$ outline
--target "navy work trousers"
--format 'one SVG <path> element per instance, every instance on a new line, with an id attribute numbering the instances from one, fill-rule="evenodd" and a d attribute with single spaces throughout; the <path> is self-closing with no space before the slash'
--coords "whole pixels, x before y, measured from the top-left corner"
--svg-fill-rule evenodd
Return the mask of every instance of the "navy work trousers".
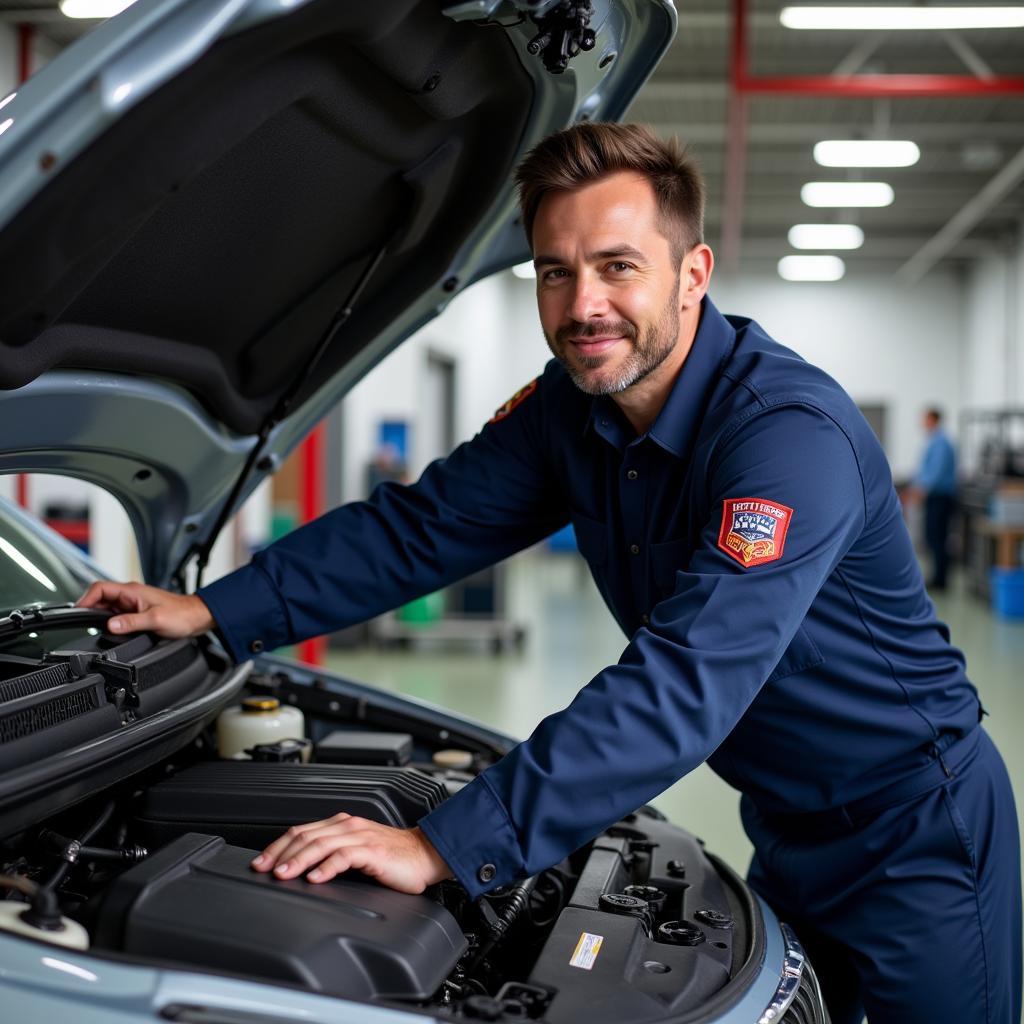
<path id="1" fill-rule="evenodd" d="M 932 559 L 932 572 L 929 582 L 929 587 L 940 589 L 946 588 L 949 564 L 949 535 L 955 503 L 954 497 L 948 494 L 932 493 L 925 497 L 925 541 Z"/>
<path id="2" fill-rule="evenodd" d="M 745 796 L 742 805 L 744 825 L 756 849 L 749 876 L 751 885 L 798 934 L 819 977 L 833 1024 L 860 1024 L 865 1013 L 870 1024 L 1019 1024 L 1021 1017 L 1022 962 L 1020 848 L 1014 798 L 1002 758 L 980 726 L 944 754 L 951 776 L 925 793 L 873 814 L 846 815 L 840 824 L 832 814 L 822 829 L 817 815 L 763 816 Z M 796 827 L 806 817 L 808 829 Z"/>

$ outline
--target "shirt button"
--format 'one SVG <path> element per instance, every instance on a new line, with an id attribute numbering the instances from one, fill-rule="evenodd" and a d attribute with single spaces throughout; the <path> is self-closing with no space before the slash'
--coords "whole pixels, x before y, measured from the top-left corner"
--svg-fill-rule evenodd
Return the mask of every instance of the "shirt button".
<path id="1" fill-rule="evenodd" d="M 251 642 L 249 646 L 250 653 L 259 654 L 264 650 L 264 644 L 262 640 L 256 639 Z"/>
<path id="2" fill-rule="evenodd" d="M 478 878 L 481 883 L 486 884 L 491 882 L 495 876 L 496 872 L 496 868 L 493 864 L 489 863 L 480 867 L 478 871 Z"/>
<path id="3" fill-rule="evenodd" d="M 630 545 L 630 549 L 631 554 L 636 555 L 640 554 L 640 548 L 637 544 Z"/>
<path id="4" fill-rule="evenodd" d="M 634 480 L 638 479 L 639 473 L 635 470 L 629 470 L 627 473 L 627 479 Z"/>
<path id="5" fill-rule="evenodd" d="M 646 613 L 641 616 L 642 622 L 645 625 L 649 625 L 650 621 L 650 616 Z"/>

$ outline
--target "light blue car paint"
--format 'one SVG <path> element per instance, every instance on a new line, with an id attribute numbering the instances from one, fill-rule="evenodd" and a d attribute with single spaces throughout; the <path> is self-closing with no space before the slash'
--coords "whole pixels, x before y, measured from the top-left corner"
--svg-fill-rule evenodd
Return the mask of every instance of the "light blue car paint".
<path id="1" fill-rule="evenodd" d="M 421 1015 L 339 1000 L 294 989 L 217 976 L 120 963 L 90 954 L 0 933 L 0 1018 L 7 1024 L 136 1024 L 160 1020 L 160 1012 L 170 1006 L 189 1006 L 251 1014 L 254 1024 L 262 1020 L 303 1022 L 307 1024 L 415 1024 L 426 1019 Z"/>
<path id="2" fill-rule="evenodd" d="M 0 468 L 5 472 L 45 472 L 72 475 L 100 484 L 121 501 L 137 531 L 143 575 L 151 583 L 166 584 L 189 548 L 205 541 L 256 438 L 230 435 L 183 390 L 151 380 L 144 389 L 149 428 L 140 419 L 138 379 L 112 373 L 52 371 L 19 391 L 0 392 Z M 292 12 L 309 0 L 139 0 L 124 13 L 100 25 L 35 74 L 0 111 L 0 122 L 13 122 L 0 136 L 0 230 L 72 159 L 139 101 L 189 66 L 218 39 Z M 534 109 L 517 149 L 516 161 L 547 133 L 583 118 L 618 119 L 673 39 L 677 15 L 670 0 L 595 0 L 592 26 L 598 31 L 596 48 L 575 58 L 570 73 L 552 77 L 525 47 L 535 30 L 528 22 L 506 29 L 535 88 Z M 439 267 L 435 283 L 270 435 L 264 466 L 251 475 L 243 499 L 272 471 L 365 373 L 444 308 L 453 296 L 473 282 L 526 258 L 525 239 L 515 220 L 515 198 L 510 180 L 447 267 Z M 25 414 L 29 402 L 47 406 L 47 416 Z M 140 465 L 153 473 L 143 488 L 134 477 Z M 57 157 L 52 169 L 44 170 L 39 160 L 44 153 Z M 442 287 L 451 277 L 460 282 L 454 293 Z M 602 70 L 599 63 L 613 51 L 618 57 Z M 523 10 L 531 9 L 528 0 L 514 0 Z"/>
<path id="3" fill-rule="evenodd" d="M 0 933 L 0 1008 L 5 1024 L 64 1024 L 139 1024 L 160 1020 L 160 1010 L 172 1005 L 200 1007 L 252 1014 L 253 1024 L 267 1018 L 311 1024 L 414 1024 L 430 1018 L 431 1014 L 410 1013 L 306 993 L 299 990 L 207 974 L 137 966 Z M 740 1000 L 723 1015 L 705 1018 L 706 1024 L 757 1024 L 774 995 L 782 971 L 785 949 L 778 921 L 764 902 L 759 900 L 767 932 L 763 970 Z"/>

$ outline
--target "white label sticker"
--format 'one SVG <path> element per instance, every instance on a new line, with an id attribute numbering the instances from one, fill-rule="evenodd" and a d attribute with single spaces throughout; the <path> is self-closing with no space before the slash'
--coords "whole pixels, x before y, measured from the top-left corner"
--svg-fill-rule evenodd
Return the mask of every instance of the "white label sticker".
<path id="1" fill-rule="evenodd" d="M 587 970 L 591 970 L 600 951 L 603 941 L 603 936 L 583 932 L 580 937 L 573 954 L 569 962 L 571 966 Z"/>

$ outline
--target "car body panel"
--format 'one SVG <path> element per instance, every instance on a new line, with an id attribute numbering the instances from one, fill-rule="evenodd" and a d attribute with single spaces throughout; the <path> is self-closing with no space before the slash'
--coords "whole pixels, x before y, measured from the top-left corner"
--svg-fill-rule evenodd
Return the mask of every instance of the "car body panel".
<path id="1" fill-rule="evenodd" d="M 235 356 L 205 349 L 199 340 L 125 335 L 118 322 L 74 324 L 56 320 L 60 309 L 11 320 L 19 334 L 4 349 L 8 390 L 0 390 L 0 466 L 4 471 L 66 473 L 101 484 L 124 504 L 138 535 L 143 574 L 150 583 L 166 584 L 189 552 L 210 542 L 223 506 L 257 441 L 255 424 L 270 422 L 275 406 L 302 377 L 292 368 L 251 396 L 231 377 L 234 365 L 251 365 L 264 333 Z M 363 375 L 471 283 L 527 256 L 525 238 L 517 220 L 511 177 L 513 165 L 548 132 L 582 119 L 619 118 L 670 42 L 675 29 L 675 9 L 667 0 L 595 0 L 592 25 L 597 31 L 597 46 L 574 59 L 567 73 L 554 77 L 526 49 L 535 27 L 525 23 L 486 31 L 506 33 L 522 78 L 520 108 L 529 113 L 496 182 L 481 178 L 477 192 L 494 198 L 472 225 L 450 239 L 453 253 L 412 283 L 385 324 L 368 321 L 333 340 L 300 390 L 293 410 L 273 427 L 237 501 L 244 500 Z M 52 218 L 64 215 L 67 204 L 46 208 L 45 200 L 82 161 L 94 160 L 120 124 L 196 68 L 225 41 L 311 9 L 316 4 L 283 0 L 142 0 L 68 49 L 19 89 L 0 114 L 7 127 L 0 135 L 0 224 L 13 232 L 33 210 Z M 87 266 L 77 282 L 78 260 L 62 293 L 74 309 L 106 265 Z M 103 352 L 107 338 L 133 347 L 142 361 L 137 367 L 119 356 L 90 367 L 90 351 Z M 308 317 L 295 351 L 313 353 L 319 338 Z M 89 210 L 79 212 L 67 244 L 81 247 Z M 192 391 L 172 376 L 192 355 L 201 360 L 182 375 L 196 384 Z M 144 222 L 130 240 L 149 231 L 152 209 L 137 207 Z M 465 6 L 453 5 L 452 23 L 467 17 Z M 143 424 L 138 402 L 145 401 L 152 429 Z M 137 473 L 141 467 L 152 471 L 141 488 Z M 364 256 L 350 252 L 345 257 L 353 266 Z M 232 396 L 232 403 L 211 400 L 220 393 Z M 59 231 L 48 245 L 65 244 Z M 256 365 L 254 381 L 268 375 Z"/>
<path id="2" fill-rule="evenodd" d="M 0 961 L 4 966 L 4 1006 L 6 1019 L 30 1021 L 74 1020 L 80 1024 L 135 1024 L 162 1019 L 161 1011 L 170 1006 L 202 1007 L 235 1013 L 240 1021 L 251 1015 L 252 1024 L 282 1024 L 288 1020 L 314 1024 L 403 1024 L 428 1019 L 430 1015 L 414 1014 L 321 996 L 282 986 L 263 985 L 246 980 L 118 962 L 100 956 L 12 936 L 0 931 Z M 786 948 L 780 924 L 771 909 L 758 898 L 766 929 L 764 968 L 735 1005 L 717 1016 L 685 1017 L 706 1024 L 759 1024 L 774 995 L 782 975 Z"/>

